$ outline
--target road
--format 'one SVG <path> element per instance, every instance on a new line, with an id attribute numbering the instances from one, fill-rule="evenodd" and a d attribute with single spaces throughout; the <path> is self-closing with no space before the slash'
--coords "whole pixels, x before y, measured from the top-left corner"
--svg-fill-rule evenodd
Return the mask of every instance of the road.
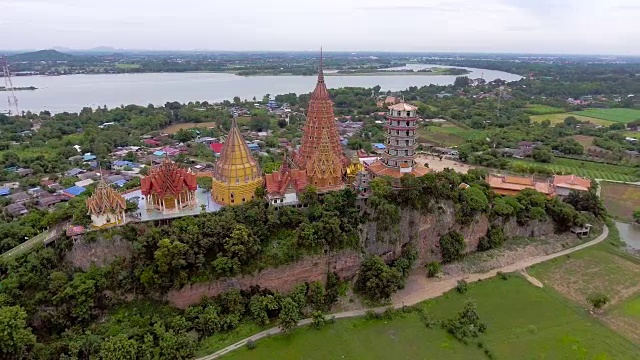
<path id="1" fill-rule="evenodd" d="M 454 288 L 459 280 L 464 280 L 468 282 L 475 282 L 496 276 L 498 272 L 508 273 L 522 270 L 533 265 L 572 253 L 600 243 L 608 237 L 609 229 L 605 224 L 602 234 L 595 239 L 581 245 L 548 255 L 530 258 L 484 273 L 477 273 L 441 279 L 427 278 L 423 271 L 413 273 L 407 281 L 412 282 L 411 286 L 406 286 L 405 289 L 411 288 L 411 291 L 399 291 L 392 299 L 393 307 L 397 309 L 406 306 L 411 306 L 426 300 L 440 296 Z M 280 328 L 274 327 L 251 336 L 209 355 L 196 359 L 197 360 L 209 360 L 217 358 L 246 345 L 249 340 L 254 341 L 281 333 Z M 364 316 L 366 312 L 372 310 L 378 312 L 384 311 L 387 307 L 382 307 L 373 309 L 361 309 L 327 315 L 327 318 L 335 317 L 337 319 Z M 311 319 L 304 319 L 298 322 L 298 326 L 303 326 L 311 323 Z"/>
<path id="2" fill-rule="evenodd" d="M 52 241 L 65 232 L 66 227 L 69 226 L 69 222 L 65 222 L 56 225 L 45 231 L 37 235 L 17 246 L 0 255 L 0 259 L 8 260 L 24 253 L 32 250 L 42 245 L 47 245 Z"/>

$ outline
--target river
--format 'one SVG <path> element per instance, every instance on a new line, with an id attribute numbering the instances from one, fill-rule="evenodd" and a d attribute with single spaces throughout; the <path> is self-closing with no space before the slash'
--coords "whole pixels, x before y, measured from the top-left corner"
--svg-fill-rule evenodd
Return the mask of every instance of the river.
<path id="1" fill-rule="evenodd" d="M 146 105 L 151 104 L 160 105 L 170 101 L 188 102 L 193 101 L 205 101 L 214 102 L 231 99 L 236 95 L 243 99 L 262 98 L 265 94 L 306 93 L 313 91 L 315 83 L 315 76 L 254 76 L 246 77 L 223 73 L 144 73 L 138 74 L 71 75 L 61 76 L 34 76 L 14 77 L 13 82 L 15 87 L 35 86 L 37 90 L 16 92 L 20 110 L 37 112 L 48 109 L 51 113 L 67 112 L 79 112 L 84 106 L 95 107 L 106 105 L 110 108 L 130 104 Z M 383 91 L 389 90 L 394 91 L 403 90 L 411 86 L 422 86 L 432 84 L 443 85 L 452 84 L 457 76 L 447 75 L 384 75 L 340 76 L 328 74 L 326 81 L 329 88 L 352 87 L 372 87 L 380 84 Z M 504 72 L 483 69 L 467 68 L 471 72 L 468 76 L 472 78 L 484 77 L 487 81 L 498 79 L 509 81 L 519 80 L 521 76 Z M 416 70 L 439 65 L 418 64 L 409 64 L 404 68 Z M 0 102 L 0 112 L 8 110 L 7 101 Z M 0 99 L 7 93 L 0 93 Z"/>
<path id="2" fill-rule="evenodd" d="M 621 240 L 625 242 L 629 247 L 634 249 L 640 251 L 640 224 L 631 224 L 619 222 L 616 222 L 616 225 L 619 231 Z"/>

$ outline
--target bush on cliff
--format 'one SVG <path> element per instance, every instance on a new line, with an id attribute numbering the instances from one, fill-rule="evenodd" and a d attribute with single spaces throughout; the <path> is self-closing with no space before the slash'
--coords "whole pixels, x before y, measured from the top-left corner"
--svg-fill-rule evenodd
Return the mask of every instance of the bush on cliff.
<path id="1" fill-rule="evenodd" d="M 393 294 L 403 285 L 403 281 L 401 273 L 397 270 L 388 266 L 379 256 L 367 256 L 361 264 L 360 269 L 355 285 L 355 290 L 369 300 L 375 302 L 381 302 L 388 301 Z"/>
<path id="2" fill-rule="evenodd" d="M 443 262 L 448 263 L 459 260 L 463 257 L 466 246 L 464 238 L 461 234 L 456 231 L 452 231 L 440 237 L 440 241 L 439 242 L 443 260 Z"/>

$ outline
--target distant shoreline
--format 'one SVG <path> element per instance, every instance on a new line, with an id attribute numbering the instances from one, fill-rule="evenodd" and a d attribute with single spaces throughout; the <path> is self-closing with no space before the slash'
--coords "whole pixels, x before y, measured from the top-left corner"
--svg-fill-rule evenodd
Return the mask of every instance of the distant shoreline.
<path id="1" fill-rule="evenodd" d="M 30 87 L 18 87 L 12 89 L 15 91 L 30 91 L 37 90 L 37 88 L 33 86 L 28 86 Z M 10 91 L 6 87 L 0 86 L 0 92 L 5 91 Z"/>

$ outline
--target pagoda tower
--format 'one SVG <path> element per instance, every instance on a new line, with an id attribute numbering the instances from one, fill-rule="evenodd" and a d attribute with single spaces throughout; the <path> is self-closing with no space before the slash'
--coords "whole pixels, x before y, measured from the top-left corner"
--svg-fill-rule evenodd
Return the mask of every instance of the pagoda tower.
<path id="1" fill-rule="evenodd" d="M 300 147 L 294 157 L 294 163 L 300 169 L 306 170 L 308 178 L 308 184 L 317 188 L 319 192 L 342 189 L 344 185 L 342 178 L 345 167 L 349 164 L 349 160 L 343 154 L 336 125 L 332 102 L 325 84 L 321 52 L 319 71 L 317 83 L 309 102 Z"/>
<path id="2" fill-rule="evenodd" d="M 160 165 L 151 169 L 149 175 L 141 179 L 141 191 L 145 198 L 147 211 L 155 210 L 167 214 L 175 213 L 185 209 L 193 209 L 197 204 L 197 198 L 195 193 L 197 189 L 197 178 L 196 174 L 179 166 L 166 157 Z"/>
<path id="3" fill-rule="evenodd" d="M 126 199 L 114 189 L 105 183 L 102 178 L 98 183 L 94 192 L 86 201 L 88 212 L 92 220 L 92 227 L 99 228 L 121 225 L 126 221 L 125 217 L 126 203 Z"/>
<path id="4" fill-rule="evenodd" d="M 263 185 L 263 181 L 258 163 L 253 157 L 249 149 L 238 128 L 235 116 L 232 122 L 231 128 L 221 152 L 220 156 L 214 167 L 213 174 L 212 197 L 215 202 L 225 205 L 236 205 L 244 203 L 255 198 L 255 189 Z"/>
<path id="5" fill-rule="evenodd" d="M 390 176 L 398 179 L 406 174 L 412 174 L 418 177 L 424 175 L 429 172 L 429 169 L 415 162 L 415 152 L 417 145 L 416 139 L 417 135 L 417 107 L 403 102 L 389 107 L 389 112 L 387 116 L 387 121 L 384 127 L 386 134 L 385 151 L 381 160 L 378 160 L 368 167 L 377 176 Z"/>

